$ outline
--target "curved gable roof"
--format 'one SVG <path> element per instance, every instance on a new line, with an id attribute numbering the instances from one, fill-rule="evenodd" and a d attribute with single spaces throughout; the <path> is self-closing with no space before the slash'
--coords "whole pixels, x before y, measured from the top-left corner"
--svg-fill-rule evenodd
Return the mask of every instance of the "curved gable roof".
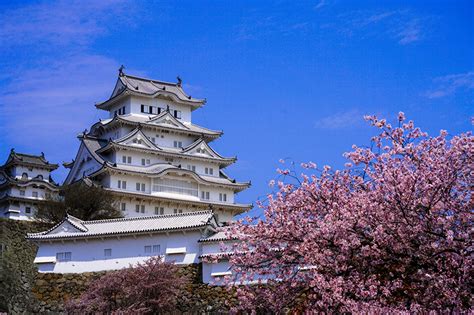
<path id="1" fill-rule="evenodd" d="M 111 96 L 109 99 L 101 103 L 96 104 L 96 107 L 100 109 L 107 109 L 116 102 L 115 101 L 126 95 L 136 95 L 145 96 L 153 98 L 162 96 L 169 98 L 176 102 L 184 104 L 190 105 L 194 108 L 198 108 L 205 104 L 206 100 L 204 99 L 196 99 L 185 93 L 180 82 L 176 83 L 173 83 L 150 79 L 126 74 L 122 71 L 120 71 L 117 81 Z"/>

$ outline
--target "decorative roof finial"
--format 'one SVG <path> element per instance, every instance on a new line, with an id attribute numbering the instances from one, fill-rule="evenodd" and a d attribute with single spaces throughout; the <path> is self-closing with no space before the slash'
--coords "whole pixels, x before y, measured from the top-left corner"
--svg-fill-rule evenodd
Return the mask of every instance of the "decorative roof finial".
<path id="1" fill-rule="evenodd" d="M 177 81 L 177 86 L 180 87 L 182 86 L 182 80 L 179 75 L 178 77 L 177 75 L 177 79 L 178 83 Z"/>
<path id="2" fill-rule="evenodd" d="M 44 152 L 41 152 L 41 157 L 44 158 L 45 156 Z"/>
<path id="3" fill-rule="evenodd" d="M 168 112 L 170 112 L 170 108 L 168 104 L 166 110 Z"/>
<path id="4" fill-rule="evenodd" d="M 124 75 L 124 71 L 122 71 L 126 68 L 122 65 L 121 65 L 118 71 L 119 71 L 119 76 L 123 76 Z"/>
<path id="5" fill-rule="evenodd" d="M 15 154 L 15 149 L 13 148 L 12 147 L 10 153 L 13 154 Z"/>

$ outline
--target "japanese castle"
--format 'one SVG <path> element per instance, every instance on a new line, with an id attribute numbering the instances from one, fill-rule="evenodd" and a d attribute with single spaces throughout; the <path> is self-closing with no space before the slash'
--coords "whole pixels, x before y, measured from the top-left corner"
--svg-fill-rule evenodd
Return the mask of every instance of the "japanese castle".
<path id="1" fill-rule="evenodd" d="M 202 263 L 202 282 L 209 283 L 231 274 L 228 259 L 224 257 L 218 261 L 208 262 L 201 259 L 216 254 L 222 255 L 220 242 L 233 243 L 236 239 L 222 232 L 221 227 L 232 221 L 234 216 L 250 209 L 251 204 L 240 204 L 235 201 L 235 195 L 249 187 L 250 182 L 239 182 L 227 175 L 223 170 L 236 161 L 236 157 L 224 157 L 211 148 L 210 143 L 221 136 L 222 132 L 205 128 L 192 123 L 192 112 L 205 104 L 205 100 L 193 98 L 183 91 L 181 78 L 175 84 L 128 75 L 121 69 L 110 99 L 96 105 L 97 109 L 109 111 L 109 118 L 96 123 L 79 135 L 80 147 L 73 162 L 63 164 L 70 170 L 64 184 L 69 185 L 81 181 L 89 185 L 97 185 L 115 195 L 124 218 L 92 221 L 85 221 L 68 215 L 59 224 L 44 232 L 29 234 L 27 239 L 39 245 L 35 260 L 39 272 L 74 273 L 120 269 L 145 260 L 150 256 L 159 255 L 166 261 L 172 261 L 178 264 L 193 264 Z"/>
<path id="2" fill-rule="evenodd" d="M 224 169 L 236 161 L 236 157 L 224 157 L 211 148 L 210 143 L 221 136 L 223 132 L 205 128 L 192 123 L 192 112 L 206 104 L 206 99 L 196 99 L 186 94 L 182 87 L 182 80 L 178 77 L 178 83 L 172 83 L 142 78 L 125 74 L 122 67 L 110 98 L 102 103 L 96 104 L 96 108 L 109 112 L 109 118 L 98 122 L 78 136 L 81 145 L 73 162 L 63 164 L 71 170 L 65 181 L 65 185 L 82 180 L 92 184 L 97 184 L 115 194 L 125 217 L 131 217 L 182 213 L 212 210 L 219 223 L 231 221 L 234 216 L 250 209 L 252 205 L 235 203 L 235 194 L 249 187 L 250 183 L 237 181 L 225 174 Z"/>
<path id="3" fill-rule="evenodd" d="M 0 217 L 19 220 L 27 220 L 33 217 L 37 209 L 38 204 L 42 202 L 49 196 L 56 196 L 58 193 L 58 186 L 53 180 L 50 175 L 51 172 L 58 168 L 58 164 L 52 164 L 47 161 L 43 153 L 40 155 L 34 155 L 19 153 L 12 149 L 8 158 L 4 165 L 0 166 Z"/>

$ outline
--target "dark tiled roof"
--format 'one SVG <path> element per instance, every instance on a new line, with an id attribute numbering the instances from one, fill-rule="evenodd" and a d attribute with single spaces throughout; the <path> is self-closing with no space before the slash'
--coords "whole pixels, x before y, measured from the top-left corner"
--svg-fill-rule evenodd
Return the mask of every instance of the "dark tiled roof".
<path id="1" fill-rule="evenodd" d="M 125 218 L 89 221 L 84 221 L 69 215 L 59 224 L 47 231 L 28 234 L 28 239 L 35 240 L 65 239 L 69 239 L 89 237 L 98 237 L 156 232 L 176 231 L 189 229 L 200 228 L 215 224 L 212 220 L 214 217 L 212 211 L 198 211 L 188 213 L 141 217 Z M 57 229 L 62 225 L 67 222 L 77 229 L 72 231 L 64 229 Z"/>
<path id="2" fill-rule="evenodd" d="M 38 155 L 33 155 L 21 153 L 17 153 L 12 149 L 8 158 L 6 162 L 1 168 L 6 168 L 10 166 L 17 165 L 23 165 L 35 167 L 44 168 L 51 170 L 54 170 L 58 168 L 58 164 L 50 164 L 45 158 L 44 154 Z"/>

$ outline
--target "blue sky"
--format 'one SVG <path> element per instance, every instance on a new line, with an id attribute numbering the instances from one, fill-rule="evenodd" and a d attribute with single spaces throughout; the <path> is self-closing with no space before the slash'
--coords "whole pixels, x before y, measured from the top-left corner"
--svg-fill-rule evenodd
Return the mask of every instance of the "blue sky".
<path id="1" fill-rule="evenodd" d="M 474 115 L 474 1 L 204 1 L 142 1 L 108 0 L 104 1 L 12 1 L 0 3 L 0 159 L 5 160 L 11 148 L 28 153 L 44 152 L 52 162 L 69 161 L 74 157 L 79 143 L 75 135 L 106 114 L 95 109 L 93 105 L 109 96 L 115 82 L 118 67 L 123 63 L 127 72 L 173 82 L 178 74 L 183 78 L 185 88 L 191 95 L 209 100 L 205 107 L 195 112 L 193 121 L 208 128 L 223 129 L 226 134 L 212 145 L 221 154 L 229 156 L 238 155 L 239 161 L 227 171 L 239 180 L 252 180 L 252 188 L 238 196 L 240 202 L 253 202 L 270 191 L 268 180 L 275 178 L 279 158 L 287 158 L 298 163 L 310 161 L 340 167 L 344 164 L 342 153 L 349 150 L 352 144 L 366 145 L 374 131 L 361 119 L 364 114 L 374 114 L 394 119 L 401 110 L 420 127 L 433 134 L 444 128 L 453 134 L 473 129 L 469 119 Z M 54 177 L 60 181 L 66 176 L 66 170 L 60 169 Z"/>

